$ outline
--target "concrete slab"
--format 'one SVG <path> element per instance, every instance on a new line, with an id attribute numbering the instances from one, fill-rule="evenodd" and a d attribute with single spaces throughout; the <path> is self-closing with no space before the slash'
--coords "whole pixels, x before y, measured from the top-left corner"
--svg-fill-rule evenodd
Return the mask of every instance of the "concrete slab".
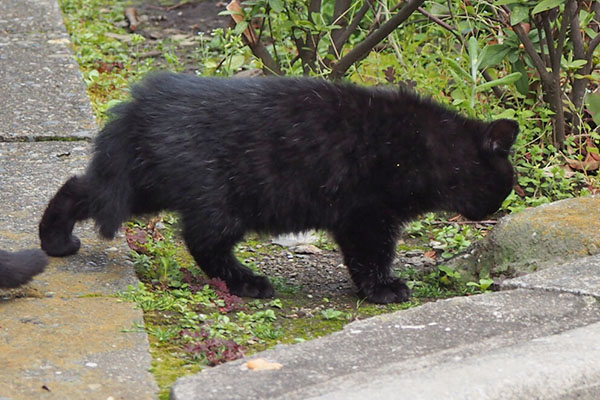
<path id="1" fill-rule="evenodd" d="M 504 281 L 501 287 L 507 289 L 521 288 L 536 289 L 564 292 L 593 296 L 600 299 L 600 254 L 583 258 L 567 263 L 530 274 Z"/>
<path id="2" fill-rule="evenodd" d="M 92 110 L 82 78 L 70 47 L 70 42 L 65 33 L 50 34 L 10 35 L 0 35 L 0 92 L 2 96 L 2 107 L 0 107 L 0 141 L 25 141 L 60 138 L 90 139 L 97 128 Z"/>
<path id="3" fill-rule="evenodd" d="M 359 373 L 312 388 L 311 392 L 321 392 L 317 395 L 305 397 L 299 393 L 284 397 L 288 399 L 301 398 L 315 400 L 360 400 L 371 398 L 375 392 L 377 398 L 404 398 L 429 400 L 434 399 L 520 400 L 527 399 L 560 399 L 597 400 L 600 393 L 600 365 L 597 361 L 600 356 L 600 346 L 597 339 L 600 335 L 600 323 L 555 335 L 540 338 L 465 358 L 458 356 L 452 360 L 440 363 L 434 357 L 417 360 L 408 372 L 401 364 L 386 366 L 368 374 Z"/>
<path id="4" fill-rule="evenodd" d="M 32 247 L 39 247 L 37 225 L 48 202 L 62 184 L 72 175 L 83 173 L 88 162 L 91 145 L 85 142 L 37 142 L 33 143 L 0 143 L 0 173 L 3 178 L 0 182 L 0 249 L 15 250 Z M 82 241 L 82 249 L 78 254 L 67 258 L 53 258 L 49 270 L 35 278 L 35 285 L 39 290 L 52 292 L 62 295 L 81 295 L 93 293 L 112 294 L 138 282 L 129 259 L 130 252 L 122 237 L 112 241 L 101 240 L 97 235 L 91 222 L 76 225 L 75 231 Z"/>
<path id="5" fill-rule="evenodd" d="M 37 225 L 48 202 L 58 189 L 71 175 L 83 172 L 88 161 L 91 144 L 84 142 L 38 142 L 34 143 L 0 143 L 0 216 L 0 248 L 16 249 L 31 246 L 40 246 L 37 237 Z M 89 231 L 87 235 L 93 238 L 93 232 Z"/>
<path id="6" fill-rule="evenodd" d="M 143 324 L 142 311 L 133 309 L 133 304 L 121 302 L 114 298 L 100 297 L 54 297 L 29 298 L 0 302 L 0 312 L 2 319 L 0 326 L 0 363 L 2 370 L 0 377 L 0 395 L 13 399 L 109 399 L 151 399 L 155 397 L 156 387 L 148 370 L 151 361 L 145 333 L 130 332 L 126 333 L 122 330 L 134 328 L 134 323 Z"/>
<path id="7" fill-rule="evenodd" d="M 374 383 L 384 370 L 393 371 L 390 380 L 416 370 L 423 372 L 422 386 L 435 385 L 434 377 L 427 372 L 444 364 L 466 359 L 478 360 L 491 352 L 501 355 L 506 349 L 600 321 L 600 306 L 595 299 L 569 294 L 519 290 L 456 298 L 349 324 L 343 331 L 316 340 L 295 345 L 281 346 L 249 358 L 262 358 L 283 364 L 283 369 L 268 371 L 251 371 L 245 368 L 245 360 L 236 361 L 204 371 L 197 375 L 179 379 L 172 389 L 171 398 L 175 400 L 192 399 L 300 399 L 322 396 L 329 398 L 339 392 L 340 396 L 348 394 L 340 386 Z M 400 387 L 385 386 L 370 385 L 371 394 L 379 398 L 404 396 Z M 473 367 L 470 371 L 470 379 L 478 385 L 497 385 L 494 381 L 489 382 L 490 372 Z M 434 397 L 429 398 L 452 398 L 446 396 Z"/>
<path id="8" fill-rule="evenodd" d="M 130 252 L 122 238 L 110 242 L 99 240 L 92 224 L 88 223 L 75 228 L 84 246 L 78 255 L 65 258 L 54 258 L 45 272 L 35 277 L 32 283 L 17 294 L 25 297 L 16 299 L 8 296 L 0 301 L 0 364 L 2 368 L 0 379 L 0 395 L 14 400 L 38 398 L 63 399 L 113 398 L 118 399 L 154 399 L 158 390 L 153 377 L 148 371 L 151 365 L 147 334 L 124 332 L 143 322 L 143 313 L 130 303 L 124 303 L 114 296 L 116 292 L 138 282 L 129 257 Z M 86 142 L 66 142 L 0 143 L 0 248 L 12 250 L 39 246 L 37 224 L 48 201 L 69 176 L 82 172 L 87 164 L 91 145 Z"/>
<path id="9" fill-rule="evenodd" d="M 4 36 L 5 34 L 24 33 L 38 33 L 57 32 L 66 33 L 61 13 L 57 0 L 40 0 L 34 1 L 12 0 L 2 0 L 0 3 L 0 33 Z"/>

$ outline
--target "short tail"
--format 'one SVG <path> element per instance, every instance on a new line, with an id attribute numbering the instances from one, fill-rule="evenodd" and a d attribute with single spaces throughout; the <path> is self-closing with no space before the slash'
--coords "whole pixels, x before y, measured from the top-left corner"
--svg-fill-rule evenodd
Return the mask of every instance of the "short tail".
<path id="1" fill-rule="evenodd" d="M 48 258 L 42 250 L 36 249 L 32 249 L 12 253 L 0 250 L 0 288 L 15 288 L 28 282 L 36 275 L 42 272 L 48 263 Z"/>
<path id="2" fill-rule="evenodd" d="M 76 222 L 90 218 L 94 219 L 101 235 L 105 238 L 113 238 L 121 225 L 130 216 L 132 197 L 129 175 L 129 167 L 127 132 L 130 127 L 126 123 L 126 119 L 122 114 L 127 112 L 130 106 L 126 103 L 113 110 L 113 119 L 106 124 L 96 139 L 94 155 L 84 175 L 71 177 L 58 191 L 48 204 L 39 225 L 39 232 L 42 248 L 48 255 L 61 257 L 74 254 L 80 249 L 80 241 L 73 233 L 73 228 Z"/>

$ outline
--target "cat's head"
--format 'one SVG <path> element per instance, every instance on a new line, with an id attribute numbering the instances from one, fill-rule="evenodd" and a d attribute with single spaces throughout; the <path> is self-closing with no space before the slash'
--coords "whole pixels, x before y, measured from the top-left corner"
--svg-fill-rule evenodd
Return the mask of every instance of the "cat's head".
<path id="1" fill-rule="evenodd" d="M 509 160 L 509 154 L 519 132 L 519 125 L 515 120 L 501 119 L 490 123 L 481 124 L 476 132 L 472 132 L 472 142 L 465 152 L 461 153 L 462 160 L 455 160 L 460 169 L 454 171 L 453 179 L 457 186 L 453 196 L 449 194 L 454 204 L 452 208 L 471 220 L 480 220 L 497 211 L 501 206 L 504 200 L 510 193 L 514 184 L 514 172 L 513 167 Z"/>

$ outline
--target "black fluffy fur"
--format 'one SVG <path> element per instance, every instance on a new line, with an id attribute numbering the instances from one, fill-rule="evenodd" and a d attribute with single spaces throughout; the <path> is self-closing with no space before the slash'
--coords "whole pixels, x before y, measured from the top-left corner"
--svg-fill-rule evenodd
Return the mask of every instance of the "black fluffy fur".
<path id="1" fill-rule="evenodd" d="M 0 288 L 15 288 L 30 281 L 36 275 L 42 272 L 45 268 L 48 262 L 48 258 L 44 252 L 38 249 L 26 250 L 12 253 L 0 250 Z"/>
<path id="2" fill-rule="evenodd" d="M 319 229 L 329 230 L 339 245 L 360 295 L 375 303 L 404 302 L 410 297 L 408 287 L 389 272 L 401 224 L 429 210 L 457 211 L 474 220 L 496 211 L 513 186 L 513 169 L 507 156 L 519 130 L 516 122 L 504 119 L 489 123 L 465 118 L 431 101 L 398 89 L 367 88 L 312 79 L 271 78 L 259 79 L 233 79 L 203 78 L 166 73 L 150 76 L 132 90 L 133 99 L 111 110 L 113 117 L 96 138 L 94 156 L 85 174 L 70 178 L 50 202 L 40 224 L 42 247 L 49 255 L 64 256 L 77 252 L 81 243 L 71 232 L 76 221 L 93 217 L 102 236 L 112 238 L 124 221 L 133 215 L 168 209 L 181 213 L 186 244 L 200 267 L 210 276 L 222 278 L 235 295 L 268 298 L 275 293 L 267 278 L 256 275 L 237 261 L 231 249 L 249 231 L 277 233 Z"/>

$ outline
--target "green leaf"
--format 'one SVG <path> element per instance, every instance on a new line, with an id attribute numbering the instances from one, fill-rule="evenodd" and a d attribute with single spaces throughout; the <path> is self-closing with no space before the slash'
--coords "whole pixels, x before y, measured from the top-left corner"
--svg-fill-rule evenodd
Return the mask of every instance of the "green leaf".
<path id="1" fill-rule="evenodd" d="M 543 0 L 535 6 L 532 12 L 532 15 L 534 15 L 554 8 L 557 7 L 565 1 L 563 0 Z"/>
<path id="2" fill-rule="evenodd" d="M 506 5 L 517 3 L 519 3 L 522 1 L 520 0 L 499 0 L 495 2 L 496 7 L 497 6 Z"/>
<path id="3" fill-rule="evenodd" d="M 242 21 L 238 23 L 233 31 L 236 35 L 239 35 L 243 33 L 247 28 L 249 24 L 248 21 Z"/>
<path id="4" fill-rule="evenodd" d="M 459 65 L 456 61 L 451 58 L 447 57 L 445 59 L 453 70 L 464 77 L 465 78 L 469 81 L 473 80 L 472 79 L 471 75 Z"/>
<path id="5" fill-rule="evenodd" d="M 471 67 L 471 77 L 473 82 L 477 82 L 477 75 L 481 61 L 482 57 L 485 57 L 484 53 L 480 51 L 479 43 L 475 37 L 471 36 L 468 42 L 468 51 L 470 59 Z"/>
<path id="6" fill-rule="evenodd" d="M 497 45 L 486 46 L 482 52 L 481 57 L 479 69 L 483 70 L 487 68 L 492 67 L 500 63 L 508 54 L 511 50 L 511 48 L 504 44 L 495 44 Z"/>
<path id="7" fill-rule="evenodd" d="M 588 109 L 592 115 L 594 122 L 598 125 L 600 125 L 600 94 L 588 94 L 586 97 L 586 104 Z"/>
<path id="8" fill-rule="evenodd" d="M 229 65 L 229 66 L 233 72 L 234 71 L 240 68 L 245 62 L 245 58 L 244 56 L 240 54 L 236 54 L 231 57 Z"/>
<path id="9" fill-rule="evenodd" d="M 486 290 L 494 283 L 493 279 L 489 278 L 481 278 L 479 282 L 480 284 L 480 288 L 485 291 Z"/>
<path id="10" fill-rule="evenodd" d="M 515 86 L 519 92 L 523 95 L 527 95 L 529 91 L 529 82 L 524 64 L 519 58 L 515 63 L 512 64 L 512 68 L 513 72 L 519 72 L 523 75 L 515 82 Z"/>
<path id="11" fill-rule="evenodd" d="M 279 13 L 283 11 L 284 9 L 284 5 L 283 1 L 279 0 L 269 0 L 269 4 L 271 8 L 274 12 Z"/>
<path id="12" fill-rule="evenodd" d="M 566 67 L 569 69 L 577 69 L 587 64 L 587 60 L 583 59 L 577 59 L 568 63 Z"/>
<path id="13" fill-rule="evenodd" d="M 492 81 L 486 82 L 476 87 L 476 91 L 482 91 L 498 85 L 514 83 L 520 79 L 522 75 L 520 72 L 515 72 L 500 78 Z"/>
<path id="14" fill-rule="evenodd" d="M 518 24 L 528 19 L 529 17 L 529 9 L 528 7 L 520 6 L 516 6 L 512 11 L 510 21 L 511 26 L 517 25 Z"/>
<path id="15" fill-rule="evenodd" d="M 516 113 L 514 109 L 506 109 L 501 113 L 493 116 L 493 119 L 500 119 L 507 118 L 511 119 L 515 118 Z"/>
<path id="16" fill-rule="evenodd" d="M 240 11 L 236 10 L 223 10 L 218 13 L 219 16 L 236 15 L 243 15 Z"/>

